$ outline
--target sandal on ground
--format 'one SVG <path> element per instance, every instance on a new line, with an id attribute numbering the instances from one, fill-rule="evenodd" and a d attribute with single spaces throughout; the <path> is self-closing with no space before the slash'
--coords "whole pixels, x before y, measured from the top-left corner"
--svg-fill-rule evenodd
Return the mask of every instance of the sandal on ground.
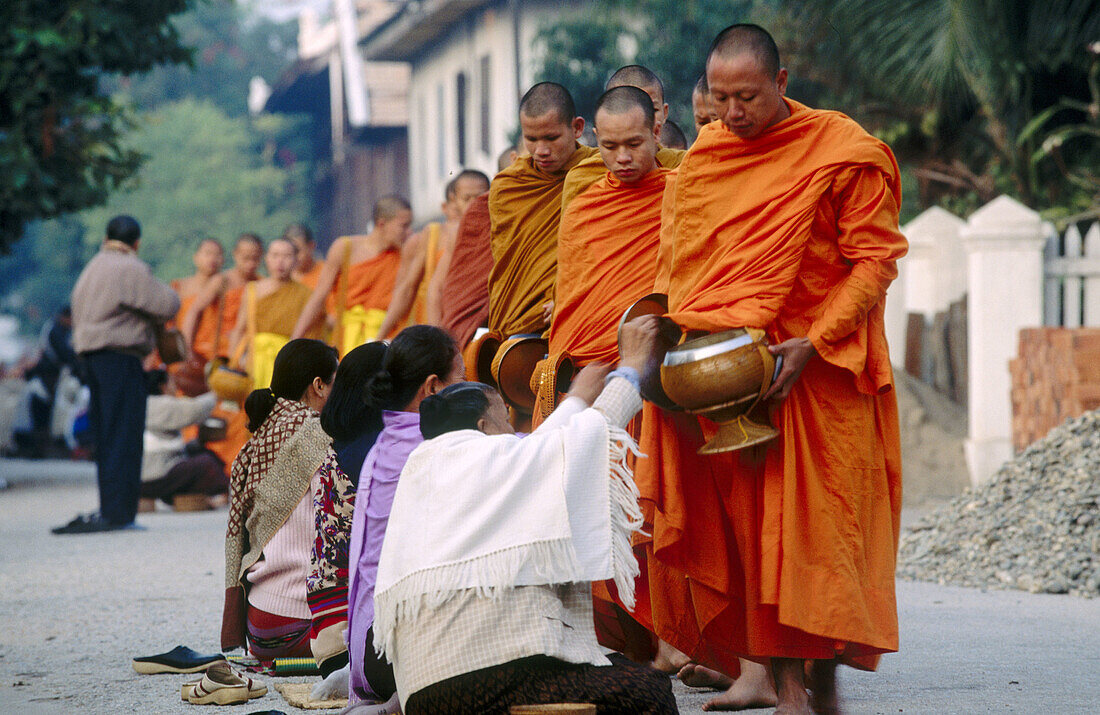
<path id="1" fill-rule="evenodd" d="M 186 683 L 181 689 L 181 695 L 185 695 L 188 702 L 192 704 L 203 705 L 211 704 L 226 705 L 244 703 L 250 699 L 260 697 L 268 692 L 266 686 L 238 674 L 226 663 L 216 663 L 208 669 L 202 679 L 195 683 Z"/>
<path id="2" fill-rule="evenodd" d="M 263 683 L 254 680 L 246 676 L 238 674 L 247 684 L 249 698 L 253 699 L 261 697 L 267 693 L 268 689 Z M 201 682 L 201 678 L 195 680 L 186 682 L 181 685 L 181 700 L 189 703 L 189 698 L 193 692 L 195 687 Z"/>

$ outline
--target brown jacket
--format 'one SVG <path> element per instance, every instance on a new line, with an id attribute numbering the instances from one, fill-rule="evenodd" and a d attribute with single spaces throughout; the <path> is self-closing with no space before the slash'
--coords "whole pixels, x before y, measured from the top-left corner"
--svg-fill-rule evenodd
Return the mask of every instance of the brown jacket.
<path id="1" fill-rule="evenodd" d="M 148 265 L 138 257 L 130 247 L 117 241 L 107 241 L 83 270 L 72 292 L 73 346 L 78 354 L 104 349 L 133 354 L 142 357 L 150 353 L 155 345 L 154 328 L 172 318 L 179 309 L 180 299 L 171 288 L 154 277 Z"/>

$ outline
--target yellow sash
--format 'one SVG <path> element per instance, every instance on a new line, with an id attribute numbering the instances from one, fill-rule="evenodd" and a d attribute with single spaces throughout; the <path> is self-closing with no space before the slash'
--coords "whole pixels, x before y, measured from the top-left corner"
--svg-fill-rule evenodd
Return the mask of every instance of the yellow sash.
<path id="1" fill-rule="evenodd" d="M 281 348 L 289 342 L 288 336 L 265 332 L 255 334 L 252 340 L 250 355 L 250 367 L 249 371 L 254 389 L 270 387 L 272 377 L 275 358 Z"/>
<path id="2" fill-rule="evenodd" d="M 342 312 L 340 320 L 342 354 L 346 354 L 355 347 L 376 339 L 387 311 L 375 308 L 365 309 L 361 304 L 346 309 Z"/>

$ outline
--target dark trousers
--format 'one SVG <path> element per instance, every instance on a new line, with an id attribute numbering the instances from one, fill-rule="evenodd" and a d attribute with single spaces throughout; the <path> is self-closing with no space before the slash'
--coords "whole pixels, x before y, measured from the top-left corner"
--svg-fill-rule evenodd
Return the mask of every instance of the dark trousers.
<path id="1" fill-rule="evenodd" d="M 465 713 L 484 715 L 507 715 L 510 706 L 528 704 L 576 703 L 596 704 L 600 715 L 674 715 L 678 711 L 668 675 L 630 661 L 619 654 L 610 654 L 611 666 L 599 666 L 567 663 L 547 656 L 529 657 L 454 677 L 429 686 L 408 696 L 404 711 L 405 715 L 461 715 Z"/>
<path id="2" fill-rule="evenodd" d="M 83 354 L 85 378 L 91 394 L 89 415 L 96 452 L 97 477 L 100 500 L 100 512 L 104 519 L 113 524 L 128 524 L 134 521 L 137 510 L 141 484 L 140 476 L 143 452 L 143 437 L 147 398 L 141 361 L 136 356 L 106 350 Z"/>

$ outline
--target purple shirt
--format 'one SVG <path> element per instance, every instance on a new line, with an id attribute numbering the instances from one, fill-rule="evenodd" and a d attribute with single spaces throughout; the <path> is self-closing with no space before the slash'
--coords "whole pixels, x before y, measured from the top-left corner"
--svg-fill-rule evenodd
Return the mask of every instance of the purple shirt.
<path id="1" fill-rule="evenodd" d="M 357 490 L 350 545 L 348 611 L 348 637 L 350 668 L 350 682 L 352 694 L 364 699 L 374 699 L 364 676 L 362 659 L 366 648 L 373 648 L 373 644 L 367 643 L 367 632 L 373 623 L 374 613 L 373 595 L 377 576 L 377 569 L 385 532 L 400 474 L 411 452 L 423 441 L 417 412 L 399 412 L 383 411 L 384 427 L 363 463 Z"/>

